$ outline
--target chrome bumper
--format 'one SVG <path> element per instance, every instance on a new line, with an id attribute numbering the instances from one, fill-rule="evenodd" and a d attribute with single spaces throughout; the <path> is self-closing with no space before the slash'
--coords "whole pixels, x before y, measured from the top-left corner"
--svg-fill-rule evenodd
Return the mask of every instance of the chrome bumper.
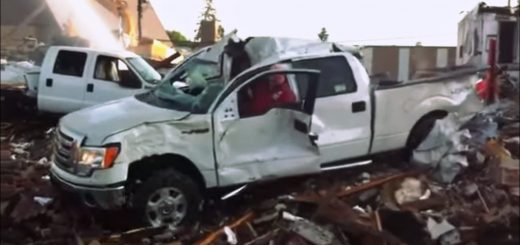
<path id="1" fill-rule="evenodd" d="M 61 178 L 51 171 L 50 176 L 51 182 L 59 189 L 69 193 L 75 194 L 80 196 L 81 200 L 86 206 L 104 209 L 118 209 L 123 207 L 126 203 L 125 190 L 123 185 L 118 186 L 104 187 L 94 187 L 78 185 L 67 181 Z"/>

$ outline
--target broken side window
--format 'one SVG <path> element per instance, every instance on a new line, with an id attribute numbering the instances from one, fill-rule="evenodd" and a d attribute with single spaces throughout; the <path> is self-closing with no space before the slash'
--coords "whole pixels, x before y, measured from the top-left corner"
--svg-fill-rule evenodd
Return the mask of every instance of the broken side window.
<path id="1" fill-rule="evenodd" d="M 58 74 L 72 76 L 82 77 L 86 61 L 87 54 L 82 52 L 70 51 L 62 50 L 58 52 L 55 64 L 53 69 L 53 73 Z"/>
<path id="2" fill-rule="evenodd" d="M 357 88 L 353 73 L 346 59 L 342 56 L 337 56 L 333 57 L 330 57 L 301 60 L 293 62 L 293 67 L 296 68 L 315 69 L 321 72 L 318 86 L 317 97 L 324 97 L 356 92 Z"/>

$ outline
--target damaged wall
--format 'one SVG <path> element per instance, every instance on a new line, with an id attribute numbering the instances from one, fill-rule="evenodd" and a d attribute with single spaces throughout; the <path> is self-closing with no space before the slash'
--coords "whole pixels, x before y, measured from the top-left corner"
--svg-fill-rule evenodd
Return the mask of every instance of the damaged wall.
<path id="1" fill-rule="evenodd" d="M 462 65 L 466 64 L 479 65 L 487 64 L 488 55 L 489 39 L 496 39 L 498 42 L 497 53 L 498 63 L 519 63 L 519 58 L 518 52 L 519 48 L 518 44 L 519 36 L 519 26 L 518 9 L 515 14 L 513 10 L 507 7 L 498 7 L 488 6 L 482 3 L 466 14 L 467 15 L 458 23 L 457 65 Z"/>
<path id="2" fill-rule="evenodd" d="M 28 36 L 33 36 L 44 42 L 50 42 L 53 36 L 61 33 L 61 28 L 52 15 L 50 10 L 45 1 L 39 0 L 26 0 L 22 1 L 10 0 L 0 0 L 1 8 L 1 37 L 2 49 L 15 48 L 22 43 L 24 38 Z"/>

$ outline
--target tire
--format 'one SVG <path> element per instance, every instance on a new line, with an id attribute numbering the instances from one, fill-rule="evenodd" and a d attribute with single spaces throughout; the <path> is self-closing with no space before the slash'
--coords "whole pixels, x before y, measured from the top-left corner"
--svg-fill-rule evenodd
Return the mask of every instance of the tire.
<path id="1" fill-rule="evenodd" d="M 140 185 L 134 193 L 133 202 L 133 207 L 135 207 L 135 211 L 142 222 L 146 225 L 156 227 L 164 225 L 168 226 L 172 231 L 184 226 L 189 226 L 193 224 L 197 221 L 201 199 L 200 189 L 191 178 L 174 170 L 165 170 L 156 173 L 151 176 Z"/>
<path id="2" fill-rule="evenodd" d="M 444 113 L 436 113 L 438 114 L 433 114 L 422 119 L 414 126 L 408 138 L 406 146 L 406 158 L 410 158 L 414 149 L 416 149 L 426 138 L 435 125 L 435 121 L 443 118 L 447 115 Z"/>

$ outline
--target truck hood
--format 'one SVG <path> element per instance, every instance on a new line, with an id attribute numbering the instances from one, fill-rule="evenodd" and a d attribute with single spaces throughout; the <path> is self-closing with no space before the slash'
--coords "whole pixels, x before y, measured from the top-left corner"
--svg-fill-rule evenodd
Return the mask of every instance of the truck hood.
<path id="1" fill-rule="evenodd" d="M 155 107 L 142 102 L 132 96 L 123 99 L 112 101 L 73 112 L 63 117 L 60 121 L 60 129 L 64 129 L 86 139 L 87 144 L 102 144 L 104 139 L 113 134 L 124 131 L 142 124 L 163 121 L 182 120 L 191 114 L 188 112 L 183 112 Z"/>

